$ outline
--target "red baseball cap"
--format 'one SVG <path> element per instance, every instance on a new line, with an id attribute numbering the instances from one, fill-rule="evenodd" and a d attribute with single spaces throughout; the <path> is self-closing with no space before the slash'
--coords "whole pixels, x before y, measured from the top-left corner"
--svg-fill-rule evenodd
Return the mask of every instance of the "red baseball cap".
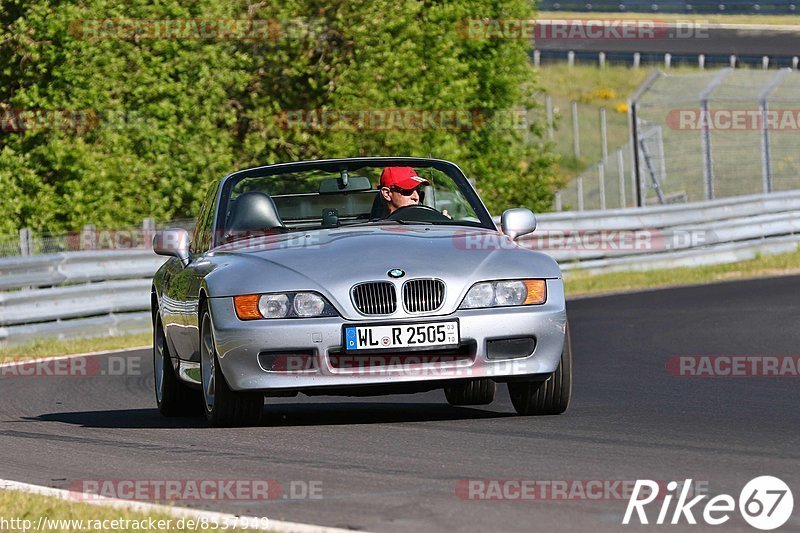
<path id="1" fill-rule="evenodd" d="M 406 190 L 411 190 L 416 188 L 421 185 L 431 185 L 427 180 L 418 176 L 412 167 L 385 167 L 382 171 L 380 179 L 380 187 L 390 187 L 394 186 Z"/>

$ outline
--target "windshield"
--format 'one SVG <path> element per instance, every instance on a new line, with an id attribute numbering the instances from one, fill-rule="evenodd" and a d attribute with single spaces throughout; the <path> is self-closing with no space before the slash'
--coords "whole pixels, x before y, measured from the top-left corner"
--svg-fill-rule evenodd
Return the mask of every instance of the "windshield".
<path id="1" fill-rule="evenodd" d="M 305 166 L 292 171 L 290 166 L 284 172 L 261 175 L 249 171 L 228 181 L 223 191 L 218 222 L 223 243 L 260 232 L 277 233 L 349 226 L 357 224 L 431 224 L 487 227 L 488 214 L 463 176 L 455 168 L 388 164 L 360 166 L 356 168 L 309 168 Z"/>

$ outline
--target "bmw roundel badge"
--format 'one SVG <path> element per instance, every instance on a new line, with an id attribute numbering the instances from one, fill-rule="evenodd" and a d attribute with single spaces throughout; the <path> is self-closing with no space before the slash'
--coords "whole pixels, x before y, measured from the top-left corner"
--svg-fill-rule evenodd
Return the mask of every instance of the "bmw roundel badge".
<path id="1" fill-rule="evenodd" d="M 393 278 L 399 278 L 404 277 L 405 273 L 402 269 L 394 268 L 388 272 L 388 275 Z"/>

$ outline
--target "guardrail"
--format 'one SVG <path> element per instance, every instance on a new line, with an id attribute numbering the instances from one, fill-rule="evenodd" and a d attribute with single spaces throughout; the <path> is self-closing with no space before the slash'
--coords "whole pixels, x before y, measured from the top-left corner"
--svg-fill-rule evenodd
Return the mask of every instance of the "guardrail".
<path id="1" fill-rule="evenodd" d="M 722 199 L 701 203 L 614 210 L 548 213 L 539 215 L 537 231 L 521 240 L 524 245 L 547 252 L 558 260 L 566 277 L 576 271 L 596 273 L 653 269 L 735 262 L 763 255 L 796 251 L 800 242 L 800 191 Z M 149 314 L 151 277 L 165 259 L 149 250 L 119 250 L 111 251 L 68 252 L 35 256 L 0 259 L 0 344 L 14 346 L 42 338 L 111 335 L 149 331 L 151 327 Z"/>
<path id="2" fill-rule="evenodd" d="M 686 266 L 699 266 L 748 260 L 758 256 L 796 251 L 800 242 L 800 191 L 781 192 L 728 198 L 699 203 L 670 205 L 632 209 L 550 213 L 538 215 L 537 231 L 522 241 L 532 248 L 544 250 L 558 260 L 565 275 L 576 270 L 592 273 L 635 271 Z"/>
<path id="3" fill-rule="evenodd" d="M 147 332 L 151 327 L 149 314 L 151 277 L 166 258 L 154 254 L 151 250 L 110 250 L 100 251 L 67 252 L 0 259 L 0 311 L 0 344 L 10 346 L 28 343 L 40 338 L 65 338 Z"/>

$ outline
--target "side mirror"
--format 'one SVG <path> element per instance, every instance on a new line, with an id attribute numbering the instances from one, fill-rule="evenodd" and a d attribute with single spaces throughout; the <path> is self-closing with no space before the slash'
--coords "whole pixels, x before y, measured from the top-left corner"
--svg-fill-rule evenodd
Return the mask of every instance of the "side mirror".
<path id="1" fill-rule="evenodd" d="M 523 208 L 515 208 L 504 211 L 501 217 L 501 227 L 503 232 L 514 241 L 521 236 L 531 233 L 536 229 L 536 220 L 534 215 L 529 209 Z"/>
<path id="2" fill-rule="evenodd" d="M 153 251 L 157 254 L 167 256 L 171 256 L 179 258 L 184 265 L 188 264 L 189 254 L 189 247 L 190 239 L 189 234 L 185 229 L 179 228 L 167 228 L 169 229 L 160 230 L 155 233 L 153 239 Z"/>

